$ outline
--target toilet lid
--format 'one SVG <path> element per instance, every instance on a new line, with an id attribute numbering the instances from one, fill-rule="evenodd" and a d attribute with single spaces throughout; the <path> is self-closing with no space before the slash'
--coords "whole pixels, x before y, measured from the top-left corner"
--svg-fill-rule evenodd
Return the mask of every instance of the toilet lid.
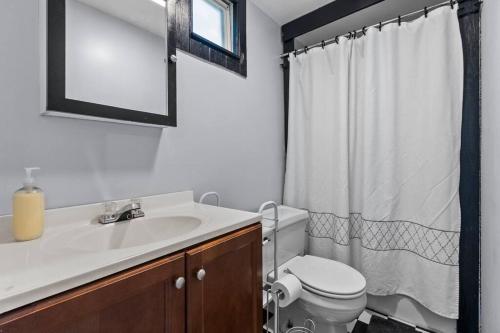
<path id="1" fill-rule="evenodd" d="M 290 262 L 287 266 L 288 271 L 297 277 L 309 290 L 313 289 L 318 291 L 322 294 L 337 295 L 351 295 L 358 294 L 364 291 L 366 287 L 366 281 L 362 274 L 353 268 L 340 262 L 313 256 L 305 256 L 296 258 Z"/>

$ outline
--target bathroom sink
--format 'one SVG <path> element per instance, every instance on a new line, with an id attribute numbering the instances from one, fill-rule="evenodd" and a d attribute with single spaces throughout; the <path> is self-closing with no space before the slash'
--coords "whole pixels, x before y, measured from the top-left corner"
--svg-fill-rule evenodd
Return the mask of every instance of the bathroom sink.
<path id="1" fill-rule="evenodd" d="M 122 249 L 144 245 L 181 236 L 194 230 L 201 225 L 201 220 L 195 217 L 187 216 L 170 216 L 168 217 L 146 218 L 138 219 L 126 222 L 122 222 L 106 225 L 95 225 L 91 229 L 76 233 L 74 236 L 67 238 L 66 246 L 76 251 L 95 252 L 118 249 Z"/>

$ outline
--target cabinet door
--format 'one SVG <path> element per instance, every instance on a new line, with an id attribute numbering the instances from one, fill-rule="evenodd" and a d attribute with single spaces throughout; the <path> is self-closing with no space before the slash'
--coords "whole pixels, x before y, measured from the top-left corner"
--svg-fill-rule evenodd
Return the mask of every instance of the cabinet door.
<path id="1" fill-rule="evenodd" d="M 0 333 L 22 332 L 30 333 L 34 332 L 41 333 L 119 333 L 127 332 L 170 333 L 183 333 L 185 329 L 185 287 L 178 290 L 175 286 L 175 282 L 178 277 L 183 277 L 185 268 L 184 253 L 157 260 L 84 286 L 47 299 L 0 317 Z"/>
<path id="2" fill-rule="evenodd" d="M 205 244 L 188 251 L 186 255 L 187 295 L 187 333 L 253 333 L 262 332 L 262 234 L 261 225 L 259 224 L 238 231 Z"/>

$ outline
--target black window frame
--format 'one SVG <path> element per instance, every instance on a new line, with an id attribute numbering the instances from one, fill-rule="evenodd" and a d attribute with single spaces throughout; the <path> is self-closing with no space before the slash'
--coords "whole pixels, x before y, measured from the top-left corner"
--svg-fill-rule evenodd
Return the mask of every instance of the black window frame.
<path id="1" fill-rule="evenodd" d="M 246 23 L 246 0 L 225 0 L 223 1 L 232 3 L 233 9 L 233 47 L 233 51 L 224 48 L 197 34 L 193 30 L 193 0 L 178 0 L 177 5 L 177 47 L 181 50 L 214 64 L 221 66 L 229 70 L 245 77 L 247 76 Z"/>
<path id="2" fill-rule="evenodd" d="M 66 24 L 66 5 L 65 0 L 47 0 L 47 90 L 46 115 L 56 114 L 77 117 L 87 117 L 91 119 L 101 119 L 105 120 L 166 127 L 177 127 L 176 70 L 176 61 L 170 61 L 171 57 L 176 55 L 176 29 L 175 0 L 166 0 L 168 19 L 168 42 L 166 55 L 168 70 L 168 80 L 167 84 L 168 96 L 167 115 L 163 115 L 84 101 L 66 98 Z"/>

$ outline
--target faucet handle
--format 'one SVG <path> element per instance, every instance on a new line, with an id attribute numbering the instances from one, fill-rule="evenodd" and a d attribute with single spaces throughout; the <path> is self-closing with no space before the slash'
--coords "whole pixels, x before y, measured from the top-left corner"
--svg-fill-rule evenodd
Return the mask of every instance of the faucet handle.
<path id="1" fill-rule="evenodd" d="M 112 215 L 116 213 L 117 209 L 117 204 L 116 202 L 108 201 L 103 204 L 104 208 L 104 215 Z"/>
<path id="2" fill-rule="evenodd" d="M 131 208 L 134 209 L 141 209 L 142 205 L 142 202 L 140 198 L 134 198 L 130 200 Z"/>
<path id="3" fill-rule="evenodd" d="M 145 215 L 144 211 L 142 209 L 142 203 L 141 199 L 135 198 L 133 200 L 132 198 L 130 203 L 131 213 L 133 217 L 133 218 L 137 218 L 144 217 Z"/>
<path id="4" fill-rule="evenodd" d="M 115 202 L 108 201 L 103 204 L 103 207 L 104 213 L 98 217 L 99 222 L 102 224 L 107 224 L 115 221 L 116 220 L 117 208 L 117 203 Z"/>

